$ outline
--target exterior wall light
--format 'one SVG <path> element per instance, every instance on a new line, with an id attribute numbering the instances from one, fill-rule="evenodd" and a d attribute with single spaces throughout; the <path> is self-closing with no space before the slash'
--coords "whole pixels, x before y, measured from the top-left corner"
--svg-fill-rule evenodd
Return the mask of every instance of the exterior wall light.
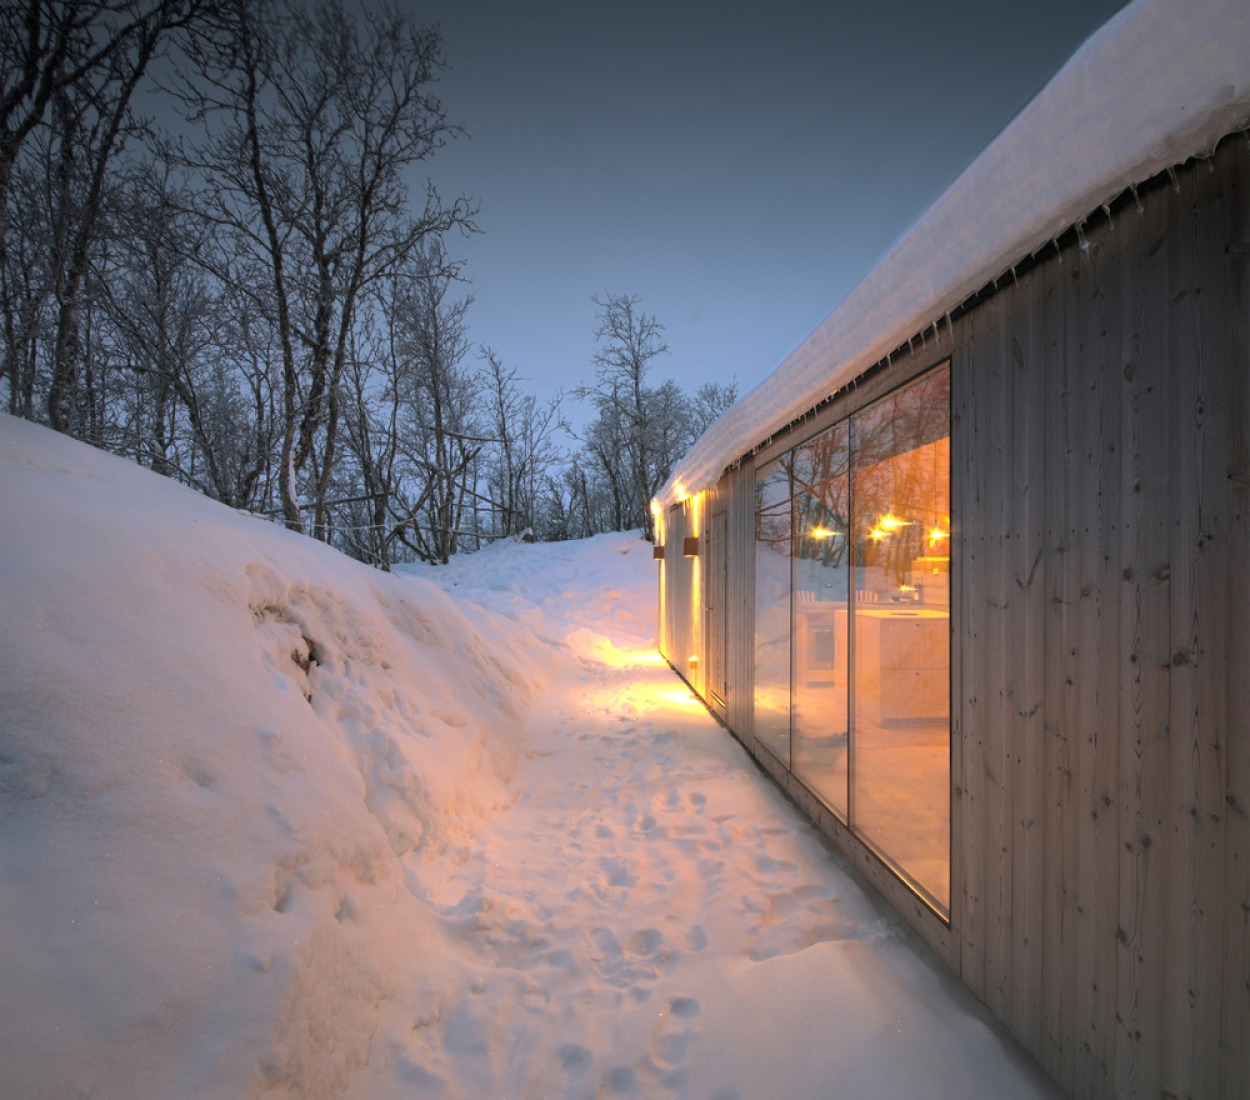
<path id="1" fill-rule="evenodd" d="M 683 543 L 683 556 L 688 557 L 697 557 L 699 552 L 699 540 L 698 536 L 685 536 Z"/>
<path id="2" fill-rule="evenodd" d="M 665 555 L 665 549 L 663 544 L 657 543 L 653 545 L 653 560 L 663 560 Z"/>

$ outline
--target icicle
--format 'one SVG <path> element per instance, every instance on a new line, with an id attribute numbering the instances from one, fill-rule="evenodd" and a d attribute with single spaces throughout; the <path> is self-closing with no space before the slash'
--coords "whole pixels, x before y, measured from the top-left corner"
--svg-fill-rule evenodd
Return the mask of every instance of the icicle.
<path id="1" fill-rule="evenodd" d="M 1018 285 L 1018 281 L 1016 267 L 1013 263 L 1010 268 L 1010 273 L 1013 281 L 1013 285 Z"/>
<path id="2" fill-rule="evenodd" d="M 1084 229 L 1085 221 L 1079 221 L 1075 227 L 1078 241 L 1080 257 L 1084 262 L 1087 270 L 1089 270 L 1091 265 L 1090 257 L 1091 253 L 1090 244 L 1085 236 Z"/>
<path id="3" fill-rule="evenodd" d="M 908 345 L 909 355 L 914 353 L 913 342 L 913 338 L 909 336 L 908 341 Z"/>
<path id="4" fill-rule="evenodd" d="M 1058 261 L 1062 266 L 1063 260 L 1062 253 L 1059 246 L 1058 237 L 1053 237 L 1051 243 L 1058 257 Z"/>
<path id="5" fill-rule="evenodd" d="M 924 329 L 920 333 L 921 345 L 923 351 L 926 345 L 925 342 L 925 338 Z"/>
<path id="6" fill-rule="evenodd" d="M 1130 183 L 1130 188 L 1135 204 L 1137 213 L 1140 215 L 1144 213 L 1144 208 L 1140 200 L 1136 185 Z"/>
<path id="7" fill-rule="evenodd" d="M 1174 167 L 1169 166 L 1167 171 L 1172 182 L 1175 193 L 1179 195 L 1180 191 L 1179 181 Z"/>
<path id="8" fill-rule="evenodd" d="M 951 315 L 949 311 L 946 311 L 945 314 L 946 325 L 949 333 L 953 332 L 953 328 Z"/>

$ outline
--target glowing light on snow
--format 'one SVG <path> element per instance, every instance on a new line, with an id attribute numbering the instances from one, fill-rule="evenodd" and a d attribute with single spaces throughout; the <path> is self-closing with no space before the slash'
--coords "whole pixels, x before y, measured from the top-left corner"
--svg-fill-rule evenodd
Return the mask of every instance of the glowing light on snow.
<path id="1" fill-rule="evenodd" d="M 601 635 L 588 634 L 581 636 L 576 632 L 567 639 L 580 656 L 613 669 L 631 669 L 643 667 L 659 667 L 665 664 L 665 659 L 660 653 L 652 649 L 621 649 L 612 644 L 611 640 Z"/>
<path id="2" fill-rule="evenodd" d="M 696 708 L 702 705 L 698 699 L 689 689 L 682 687 L 672 687 L 661 689 L 657 689 L 649 693 L 650 698 L 658 703 Z"/>

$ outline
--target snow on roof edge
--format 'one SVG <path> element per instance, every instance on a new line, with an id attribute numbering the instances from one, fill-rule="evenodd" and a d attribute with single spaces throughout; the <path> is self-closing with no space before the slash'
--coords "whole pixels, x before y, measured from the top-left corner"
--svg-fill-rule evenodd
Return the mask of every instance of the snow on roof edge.
<path id="1" fill-rule="evenodd" d="M 654 499 L 661 507 L 713 486 L 733 461 L 801 416 L 1017 263 L 1126 190 L 1194 156 L 1207 154 L 1226 135 L 1250 127 L 1250 20 L 1243 0 L 1134 0 L 1087 40 L 1070 60 L 850 292 L 818 328 L 766 378 L 718 419 L 691 448 Z"/>

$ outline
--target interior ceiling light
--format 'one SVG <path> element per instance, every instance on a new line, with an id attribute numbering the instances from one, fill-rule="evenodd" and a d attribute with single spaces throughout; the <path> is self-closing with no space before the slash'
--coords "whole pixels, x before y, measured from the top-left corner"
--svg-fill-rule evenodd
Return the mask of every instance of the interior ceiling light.
<path id="1" fill-rule="evenodd" d="M 914 521 L 905 520 L 890 513 L 888 513 L 879 520 L 879 526 L 888 532 L 902 527 L 914 525 Z"/>

